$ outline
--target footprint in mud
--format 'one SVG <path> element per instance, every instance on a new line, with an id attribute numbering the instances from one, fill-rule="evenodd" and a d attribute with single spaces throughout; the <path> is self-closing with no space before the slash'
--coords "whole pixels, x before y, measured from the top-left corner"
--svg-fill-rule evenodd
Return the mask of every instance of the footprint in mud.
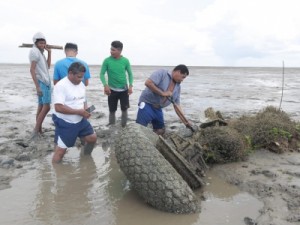
<path id="1" fill-rule="evenodd" d="M 94 112 L 94 116 L 97 120 L 98 119 L 105 117 L 105 113 L 101 112 Z"/>
<path id="2" fill-rule="evenodd" d="M 267 177 L 270 178 L 274 178 L 278 176 L 277 174 L 271 171 L 267 170 L 253 169 L 255 170 L 251 170 L 250 173 L 253 175 L 257 175 L 262 174 Z"/>
<path id="3" fill-rule="evenodd" d="M 294 177 L 300 177 L 300 172 L 295 171 L 297 172 L 293 171 L 283 171 L 283 173 Z"/>
<path id="4" fill-rule="evenodd" d="M 10 131 L 14 131 L 19 129 L 16 127 L 10 127 L 8 128 Z"/>
<path id="5" fill-rule="evenodd" d="M 23 140 L 16 140 L 15 143 L 20 146 L 24 148 L 27 148 L 29 146 L 28 142 L 27 142 Z"/>
<path id="6" fill-rule="evenodd" d="M 7 176 L 2 176 L 1 174 L 0 179 L 0 190 L 6 189 L 11 187 L 10 184 L 11 178 Z"/>
<path id="7" fill-rule="evenodd" d="M 6 129 L 2 129 L 4 130 L 2 136 L 3 138 L 12 139 L 16 138 L 19 134 L 19 131 L 17 127 L 7 127 Z"/>

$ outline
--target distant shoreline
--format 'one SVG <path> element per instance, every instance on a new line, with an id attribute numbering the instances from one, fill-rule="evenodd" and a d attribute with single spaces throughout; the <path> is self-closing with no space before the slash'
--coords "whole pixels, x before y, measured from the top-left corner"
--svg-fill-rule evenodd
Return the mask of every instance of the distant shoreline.
<path id="1" fill-rule="evenodd" d="M 258 67 L 252 66 L 194 66 L 186 65 L 190 68 L 202 68 L 207 69 L 211 68 L 228 69 L 234 69 L 247 68 L 251 69 L 256 68 L 268 68 L 273 69 L 271 68 L 278 69 L 282 69 L 282 67 L 278 67 L 270 66 L 271 67 L 265 66 L 256 66 Z M 137 67 L 156 67 L 172 68 L 177 65 L 132 65 L 130 66 Z M 20 66 L 29 65 L 29 63 L 0 63 L 0 65 L 9 65 Z M 99 67 L 102 65 L 98 64 L 89 64 L 90 67 Z M 285 69 L 300 69 L 300 67 L 285 67 Z M 54 66 L 54 64 L 51 64 L 51 66 Z"/>

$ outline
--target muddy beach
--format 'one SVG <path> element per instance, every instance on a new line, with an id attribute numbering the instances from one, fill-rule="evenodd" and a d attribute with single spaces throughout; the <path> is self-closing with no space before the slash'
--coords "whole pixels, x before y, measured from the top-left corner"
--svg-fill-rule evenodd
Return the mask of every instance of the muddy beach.
<path id="1" fill-rule="evenodd" d="M 97 146 L 91 157 L 82 159 L 79 155 L 79 149 L 75 147 L 69 150 L 64 163 L 56 167 L 51 164 L 54 128 L 49 114 L 44 123 L 44 136 L 37 142 L 27 142 L 33 128 L 36 107 L 34 90 L 28 70 L 29 65 L 7 65 L 3 64 L 0 71 L 3 78 L 1 85 L 1 100 L 0 119 L 1 126 L 0 145 L 0 168 L 1 224 L 155 224 L 262 224 L 300 224 L 300 154 L 296 151 L 277 154 L 264 150 L 255 151 L 246 161 L 212 166 L 207 174 L 207 186 L 203 189 L 206 200 L 201 203 L 202 212 L 190 215 L 175 215 L 161 212 L 149 206 L 131 189 L 127 179 L 120 170 L 112 150 L 113 138 L 117 137 L 121 124 L 114 127 L 107 127 L 108 115 L 107 102 L 98 78 L 99 66 L 91 66 L 93 76 L 87 91 L 88 101 L 97 107 L 90 121 L 97 132 L 98 138 Z M 202 68 L 196 67 L 191 69 L 190 75 L 182 85 L 182 105 L 187 117 L 197 125 L 205 121 L 204 110 L 210 106 L 221 111 L 226 118 L 238 117 L 244 114 L 254 114 L 264 106 L 271 105 L 278 107 L 282 92 L 282 76 L 280 68 Z M 282 108 L 296 121 L 300 120 L 299 103 L 299 69 L 286 69 Z M 134 123 L 139 95 L 143 87 L 143 82 L 150 73 L 160 67 L 151 67 L 135 66 L 133 70 L 135 77 L 134 92 L 131 98 L 131 107 L 129 111 L 130 123 Z M 185 129 L 177 117 L 171 106 L 164 111 L 168 130 L 175 130 Z"/>

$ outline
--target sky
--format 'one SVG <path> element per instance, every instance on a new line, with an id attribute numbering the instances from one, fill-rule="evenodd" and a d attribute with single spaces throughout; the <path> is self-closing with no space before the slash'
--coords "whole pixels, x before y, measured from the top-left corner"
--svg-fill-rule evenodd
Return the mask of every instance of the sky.
<path id="1" fill-rule="evenodd" d="M 87 0 L 83 1 L 75 0 L 1 0 L 0 5 L 0 63 L 28 63 L 29 48 L 18 48 L 23 43 L 32 43 L 32 37 L 37 32 L 41 32 L 45 35 L 48 44 L 64 46 L 66 42 L 77 43 L 79 48 L 78 57 L 91 65 L 100 65 L 104 59 L 110 55 L 110 43 L 114 40 L 119 40 L 123 42 L 124 46 L 122 54 L 129 59 L 132 65 L 159 65 L 174 66 L 178 64 L 185 64 L 189 66 L 243 66 L 266 67 L 280 67 L 284 64 L 288 67 L 300 67 L 300 0 L 117 0 L 105 1 Z M 62 50 L 52 50 L 52 63 L 66 56 Z"/>

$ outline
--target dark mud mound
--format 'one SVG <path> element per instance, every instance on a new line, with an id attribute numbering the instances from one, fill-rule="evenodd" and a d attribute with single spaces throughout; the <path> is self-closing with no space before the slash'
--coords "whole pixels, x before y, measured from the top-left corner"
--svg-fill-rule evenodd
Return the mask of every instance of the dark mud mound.
<path id="1" fill-rule="evenodd" d="M 122 170 L 130 181 L 133 189 L 137 191 L 140 196 L 148 203 L 159 210 L 175 213 L 192 213 L 200 211 L 200 202 L 195 195 L 189 186 L 172 166 L 155 147 L 158 137 L 152 130 L 135 123 L 133 124 L 129 124 L 122 132 L 115 146 L 115 151 L 117 160 Z"/>

